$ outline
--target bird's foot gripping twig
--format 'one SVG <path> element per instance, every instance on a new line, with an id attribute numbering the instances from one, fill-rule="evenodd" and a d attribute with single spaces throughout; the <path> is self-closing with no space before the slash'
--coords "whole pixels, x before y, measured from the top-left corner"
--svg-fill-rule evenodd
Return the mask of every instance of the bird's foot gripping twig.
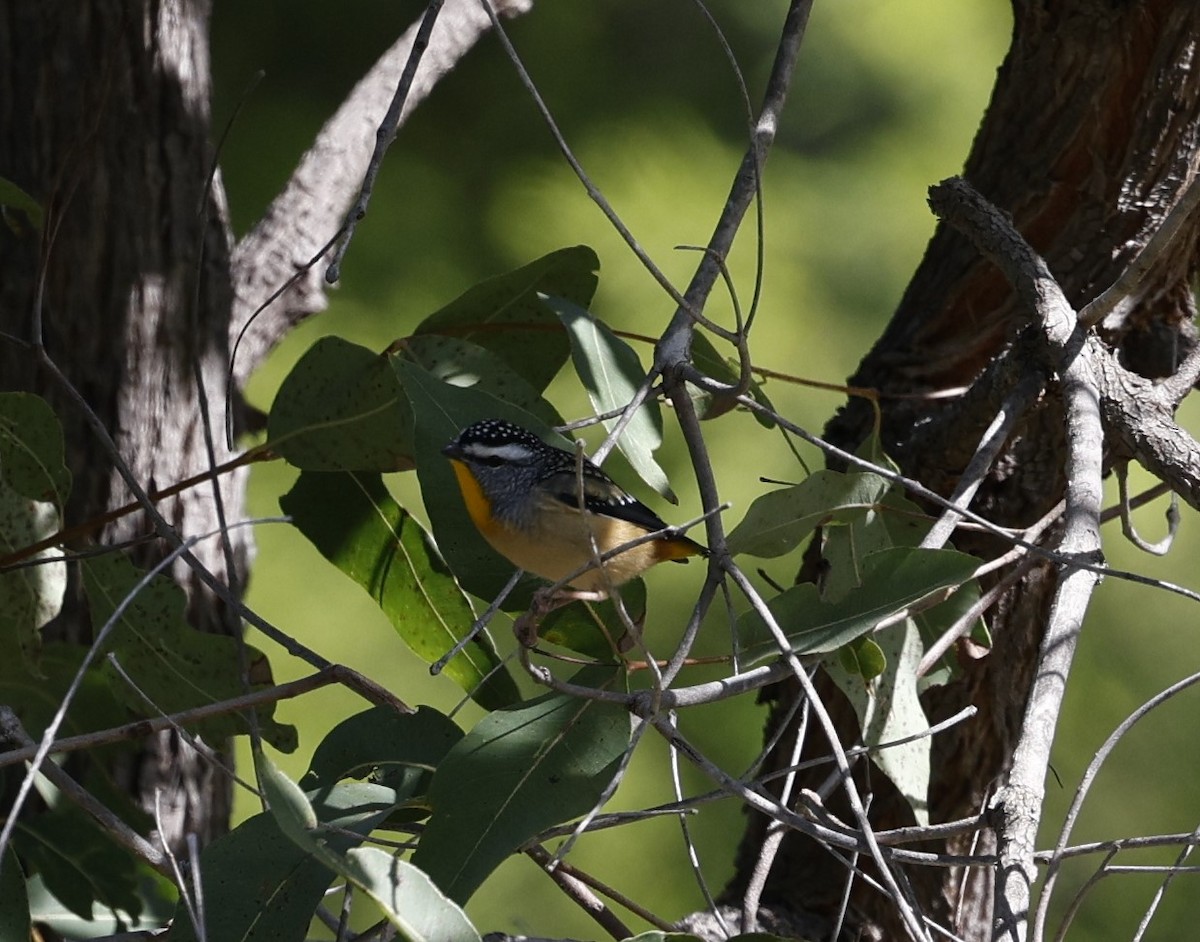
<path id="1" fill-rule="evenodd" d="M 609 598 L 609 593 L 602 591 L 547 587 L 534 593 L 529 609 L 514 621 L 514 633 L 519 643 L 528 648 L 536 646 L 538 639 L 538 629 L 543 618 L 553 612 L 575 601 L 598 602 Z"/>

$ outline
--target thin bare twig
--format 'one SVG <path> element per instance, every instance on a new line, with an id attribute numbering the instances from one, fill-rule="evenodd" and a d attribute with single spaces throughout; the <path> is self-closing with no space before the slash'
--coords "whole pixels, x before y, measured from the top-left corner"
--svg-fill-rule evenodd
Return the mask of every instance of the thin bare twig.
<path id="1" fill-rule="evenodd" d="M 941 218 L 964 233 L 1005 275 L 1042 330 L 1048 348 L 1054 355 L 1065 402 L 1067 456 L 1065 469 L 1067 484 L 1064 530 L 1060 551 L 1067 558 L 1096 564 L 1101 558 L 1100 517 L 1103 502 L 1102 467 L 1104 440 L 1096 371 L 1089 358 L 1088 328 L 1082 325 L 1044 261 L 1028 246 L 1009 220 L 960 178 L 930 188 L 930 205 Z M 1092 570 L 1074 566 L 1062 574 L 1054 596 L 1008 780 L 996 799 L 999 864 L 996 875 L 996 920 L 993 938 L 999 942 L 1023 942 L 1027 938 L 1032 889 L 1038 877 L 1033 855 L 1042 808 L 1051 747 L 1082 622 L 1098 577 Z"/>
<path id="2" fill-rule="evenodd" d="M 349 210 L 341 235 L 325 272 L 325 281 L 334 285 L 339 279 L 341 263 L 356 230 L 357 224 L 365 217 L 377 177 L 387 150 L 395 138 L 400 121 L 402 110 L 408 98 L 419 65 L 429 45 L 431 35 L 445 0 L 429 0 L 412 41 L 408 56 L 389 107 L 376 133 L 376 143 L 364 174 L 359 196 Z"/>
<path id="3" fill-rule="evenodd" d="M 1067 844 L 1082 807 L 1101 768 L 1122 738 L 1142 719 L 1159 706 L 1200 682 L 1200 672 L 1196 672 L 1164 689 L 1134 710 L 1116 727 L 1097 751 L 1081 779 L 1066 815 L 1055 847 L 1048 860 L 1044 885 L 1035 916 L 1035 938 L 1044 938 L 1047 917 L 1062 861 L 1069 856 Z M 1129 845 L 1104 842 L 1094 845 L 1086 845 L 1087 851 L 1111 848 L 1113 852 Z"/>
<path id="4" fill-rule="evenodd" d="M 581 909 L 617 941 L 634 935 L 612 910 L 599 900 L 584 881 L 574 872 L 569 873 L 543 848 L 536 845 L 526 848 L 526 852 L 570 899 L 579 905 Z"/>
<path id="5" fill-rule="evenodd" d="M 43 775 L 69 799 L 97 822 L 112 839 L 144 861 L 155 870 L 173 882 L 175 878 L 171 865 L 164 853 L 144 839 L 54 763 L 46 763 L 39 768 L 31 768 L 27 781 L 31 781 L 39 774 Z M 25 731 L 16 715 L 10 707 L 0 705 L 0 740 L 17 743 L 26 747 L 33 745 L 33 741 Z M 15 808 L 10 814 L 9 824 L 15 823 L 17 815 Z"/>
<path id="6" fill-rule="evenodd" d="M 1138 533 L 1133 523 L 1131 513 L 1132 508 L 1128 493 L 1128 471 L 1127 462 L 1115 462 L 1113 469 L 1118 485 L 1118 499 L 1123 535 L 1138 548 L 1152 555 L 1162 556 L 1167 554 L 1174 542 L 1180 522 L 1178 495 L 1172 491 L 1166 515 L 1168 530 L 1162 540 L 1152 544 L 1143 539 Z"/>
<path id="7" fill-rule="evenodd" d="M 1042 389 L 1042 379 L 1031 370 L 1026 370 L 1018 384 L 1010 392 L 983 436 L 975 454 L 963 472 L 949 502 L 956 507 L 968 507 L 1019 419 L 1036 400 Z M 950 537 L 961 518 L 957 511 L 946 509 L 919 545 L 923 548 L 941 548 Z"/>

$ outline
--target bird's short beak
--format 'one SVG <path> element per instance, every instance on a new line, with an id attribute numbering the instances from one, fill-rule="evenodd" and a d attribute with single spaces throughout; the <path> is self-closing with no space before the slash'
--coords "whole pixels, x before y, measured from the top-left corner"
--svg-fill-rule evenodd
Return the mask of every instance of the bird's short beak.
<path id="1" fill-rule="evenodd" d="M 456 459 L 461 459 L 463 455 L 462 450 L 457 441 L 452 441 L 441 449 L 441 454 L 449 458 Z"/>

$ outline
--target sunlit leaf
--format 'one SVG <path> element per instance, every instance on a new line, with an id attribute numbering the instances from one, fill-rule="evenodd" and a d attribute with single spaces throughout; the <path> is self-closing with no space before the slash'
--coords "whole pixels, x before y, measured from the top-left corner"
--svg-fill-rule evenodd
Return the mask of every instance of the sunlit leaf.
<path id="1" fill-rule="evenodd" d="M 550 297 L 546 301 L 559 317 L 570 338 L 572 360 L 597 415 L 604 414 L 629 404 L 647 377 L 635 350 L 584 309 L 564 298 Z M 649 486 L 672 502 L 676 501 L 665 474 L 652 455 L 662 445 L 662 418 L 657 400 L 647 400 L 634 414 L 617 439 L 617 446 L 641 479 Z M 604 419 L 604 424 L 610 431 L 617 426 L 618 418 Z"/>
<path id="2" fill-rule="evenodd" d="M 398 931 L 399 937 L 407 942 L 479 942 L 480 936 L 461 908 L 439 890 L 432 880 L 417 867 L 374 847 L 360 847 L 346 852 L 343 874 L 379 906 L 386 917 Z"/>
<path id="3" fill-rule="evenodd" d="M 825 670 L 853 704 L 859 718 L 863 741 L 868 747 L 891 743 L 925 732 L 930 725 L 918 696 L 916 672 L 923 650 L 917 630 L 910 618 L 874 634 L 871 641 L 877 644 L 886 666 L 874 676 L 865 677 L 860 673 L 848 673 L 833 656 L 825 660 Z M 910 741 L 871 752 L 872 760 L 896 786 L 909 804 L 919 825 L 929 823 L 928 794 L 931 740 L 930 736 L 921 736 Z"/>
<path id="4" fill-rule="evenodd" d="M 500 357 L 538 392 L 542 392 L 567 360 L 568 342 L 556 317 L 540 299 L 539 295 L 561 296 L 585 307 L 590 303 L 596 287 L 599 261 L 591 248 L 581 245 L 555 251 L 520 268 L 480 283 L 418 325 L 415 336 L 442 335 L 461 338 L 487 348 Z"/>
<path id="5" fill-rule="evenodd" d="M 743 519 L 729 535 L 728 548 L 733 555 L 742 553 L 762 557 L 777 557 L 794 550 L 818 526 L 846 522 L 871 514 L 890 486 L 887 481 L 872 473 L 845 473 L 822 469 L 814 473 L 801 483 L 766 493 L 754 500 Z"/>
<path id="6" fill-rule="evenodd" d="M 871 630 L 884 619 L 937 591 L 962 584 L 970 579 L 979 562 L 973 557 L 950 550 L 928 550 L 900 547 L 874 553 L 864 559 L 862 584 L 854 591 L 833 602 L 822 601 L 816 586 L 807 583 L 794 586 L 770 601 L 768 607 L 788 639 L 793 653 L 816 654 L 828 653 Z M 778 654 L 778 648 L 766 625 L 755 612 L 749 611 L 739 619 L 739 635 L 743 644 L 743 658 L 750 663 Z"/>
<path id="7" fill-rule="evenodd" d="M 540 831 L 591 810 L 612 779 L 630 739 L 629 713 L 615 704 L 557 694 L 549 694 L 515 708 L 491 714 L 475 726 L 438 767 L 429 795 L 434 809 L 413 859 L 452 899 L 463 903 L 505 858 Z M 575 678 L 574 682 L 593 685 L 615 683 L 618 675 L 591 668 Z"/>
<path id="8" fill-rule="evenodd" d="M 271 408 L 268 424 L 270 446 L 292 465 L 307 470 L 399 471 L 412 468 L 412 418 L 388 356 L 335 337 L 325 337 L 315 342 L 285 378 Z"/>
<path id="9" fill-rule="evenodd" d="M 43 925 L 69 939 L 88 939 L 133 932 L 153 933 L 165 926 L 171 918 L 177 902 L 177 892 L 169 880 L 141 863 L 138 867 L 136 891 L 140 910 L 136 917 L 123 910 L 110 908 L 97 900 L 85 915 L 76 914 L 51 891 L 40 874 L 32 875 L 27 882 L 31 917 L 36 924 Z"/>
<path id="10" fill-rule="evenodd" d="M 61 548 L 51 547 L 30 556 L 20 566 L 0 573 L 0 660 L 18 662 L 30 675 L 43 677 L 39 661 L 41 646 L 40 629 L 61 612 L 67 584 L 67 564 L 51 559 L 62 556 Z M 16 492 L 6 481 L 0 480 L 0 554 L 13 552 L 36 543 L 60 530 L 62 517 L 59 509 L 54 503 L 35 500 Z"/>
<path id="11" fill-rule="evenodd" d="M 62 426 L 48 403 L 36 395 L 25 393 L 0 393 L 0 556 L 17 552 L 57 533 L 62 528 L 63 512 L 71 487 L 71 475 L 66 467 Z M 19 661 L 32 676 L 43 676 L 37 661 L 41 644 L 40 629 L 61 611 L 67 583 L 66 563 L 47 561 L 52 557 L 61 556 L 61 548 L 47 548 L 23 560 L 21 565 L 0 574 L 0 659 Z"/>
<path id="12" fill-rule="evenodd" d="M 453 386 L 480 390 L 535 414 L 546 424 L 562 424 L 562 419 L 554 409 L 528 381 L 491 350 L 461 338 L 436 335 L 424 335 L 407 338 L 397 354 L 416 363 L 437 379 Z"/>
<path id="13" fill-rule="evenodd" d="M 370 594 L 403 640 L 419 656 L 429 664 L 446 654 L 472 625 L 476 615 L 418 522 L 394 501 L 376 473 L 303 472 L 290 492 L 279 500 L 282 509 L 325 557 Z M 445 672 L 485 708 L 495 709 L 520 699 L 514 680 L 502 664 L 487 633 L 482 633 L 446 666 Z"/>

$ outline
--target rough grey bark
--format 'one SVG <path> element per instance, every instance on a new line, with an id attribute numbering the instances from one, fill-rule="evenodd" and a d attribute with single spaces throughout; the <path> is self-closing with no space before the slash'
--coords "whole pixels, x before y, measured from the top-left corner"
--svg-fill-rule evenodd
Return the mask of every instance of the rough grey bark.
<path id="1" fill-rule="evenodd" d="M 1190 56 L 1200 35 L 1200 8 L 1167 2 L 1132 4 L 1077 0 L 1048 4 L 1014 0 L 1014 39 L 963 174 L 990 201 L 1011 215 L 1018 229 L 1047 262 L 1073 305 L 1082 306 L 1113 282 L 1154 232 L 1199 165 L 1200 83 Z M 995 409 L 987 395 L 964 397 L 960 406 L 888 397 L 971 386 L 1029 322 L 1031 312 L 1021 306 L 1005 278 L 952 229 L 940 225 L 889 326 L 849 382 L 883 392 L 885 446 L 907 474 L 948 495 Z M 989 615 L 994 647 L 984 658 L 961 651 L 962 677 L 925 695 L 925 709 L 933 722 L 975 703 L 979 715 L 935 739 L 930 800 L 935 823 L 981 813 L 1009 767 L 1056 578 L 1054 570 L 1039 564 Z M 1100 334 L 1133 372 L 1148 378 L 1167 377 L 1196 341 L 1191 279 L 1196 267 L 1197 230 L 1193 220 L 1142 284 L 1134 304 L 1102 322 Z M 1029 525 L 1056 504 L 1065 490 L 1063 410 L 1055 387 L 1028 416 L 972 506 L 1004 525 Z M 762 903 L 777 919 L 828 935 L 847 879 L 844 868 L 811 841 L 792 835 L 771 872 Z M 991 938 L 993 875 L 987 871 L 913 869 L 908 872 L 923 911 L 970 941 Z M 891 939 L 905 937 L 888 899 L 856 881 L 844 936 Z M 870 776 L 873 821 L 878 829 L 912 823 L 903 801 L 877 772 Z M 836 444 L 853 449 L 870 428 L 871 412 L 859 399 L 848 404 L 826 430 Z M 736 875 L 724 897 L 732 903 L 740 899 L 764 835 L 765 821 L 754 817 L 744 838 Z M 829 683 L 823 689 L 851 741 L 857 734 L 853 712 Z M 987 832 L 976 846 L 961 840 L 927 850 L 994 852 L 994 838 Z M 959 547 L 988 556 L 998 548 L 994 539 L 959 539 Z M 795 690 L 780 688 L 773 717 L 782 717 Z M 1159 395 L 1145 399 L 1147 413 L 1170 409 Z M 1131 443 L 1110 442 L 1109 448 L 1129 454 Z M 797 788 L 817 785 L 802 776 Z"/>
<path id="2" fill-rule="evenodd" d="M 228 344 L 230 236 L 218 179 L 210 190 L 208 0 L 126 3 L 10 2 L 0 6 L 0 172 L 47 206 L 46 238 L 0 228 L 0 327 L 11 335 L 29 340 L 39 277 L 44 274 L 43 324 L 46 350 L 112 433 L 129 470 L 148 488 L 167 486 L 208 468 L 196 381 L 203 382 L 217 431 L 217 462 L 224 459 L 221 411 Z M 187 831 L 207 839 L 226 828 L 232 787 L 171 733 L 162 733 L 113 771 L 118 781 L 147 809 L 161 788 L 164 831 L 174 843 Z M 19 345 L 0 343 L 0 371 L 5 389 L 33 390 L 48 398 L 63 422 L 74 484 L 67 519 L 77 523 L 132 499 L 80 412 Z M 204 533 L 218 528 L 210 486 L 165 503 L 160 510 L 183 533 Z M 181 567 L 175 571 L 189 589 L 191 622 L 203 631 L 230 631 L 222 609 Z M 83 641 L 89 634 L 85 610 L 76 590 L 47 636 Z M 117 520 L 96 537 L 103 542 L 120 541 L 151 532 L 142 514 Z M 242 517 L 243 476 L 237 473 L 221 481 L 227 516 Z M 223 581 L 230 577 L 217 540 L 198 544 L 196 555 Z M 242 567 L 250 553 L 245 529 L 231 534 L 236 565 Z M 154 557 L 158 549 L 135 550 L 142 563 Z"/>
<path id="3" fill-rule="evenodd" d="M 392 46 L 356 87 L 321 133 L 262 222 L 234 250 L 219 174 L 212 176 L 208 28 L 211 0 L 0 1 L 0 174 L 46 206 L 45 240 L 30 228 L 0 226 L 0 366 L 0 389 L 35 391 L 48 399 L 63 423 L 74 484 L 66 519 L 73 526 L 130 502 L 132 495 L 69 395 L 39 368 L 29 346 L 38 307 L 45 350 L 111 433 L 128 469 L 147 490 L 172 486 L 230 458 L 223 446 L 227 391 L 236 434 L 245 418 L 239 387 L 294 324 L 324 307 L 323 266 L 313 268 L 256 322 L 235 361 L 233 389 L 225 389 L 232 345 L 253 311 L 313 259 L 338 228 L 357 191 L 382 118 L 412 46 L 414 28 Z M 175 845 L 189 832 L 207 841 L 227 828 L 232 784 L 171 733 L 160 733 L 140 753 L 108 771 L 148 811 L 159 792 L 164 834 Z M 401 117 L 402 121 L 491 25 L 475 0 L 450 0 L 444 6 Z M 231 531 L 228 558 L 217 540 L 205 540 L 193 549 L 200 563 L 239 597 L 252 549 L 248 528 Z M 220 529 L 211 483 L 162 502 L 159 509 L 179 533 L 192 536 Z M 188 567 L 178 563 L 173 572 L 189 594 L 189 619 L 200 631 L 237 632 L 238 623 Z M 90 629 L 75 575 L 67 607 L 43 636 L 86 643 Z M 89 536 L 105 544 L 150 535 L 154 527 L 136 512 Z M 242 519 L 246 471 L 222 474 L 220 486 L 226 521 Z M 161 543 L 151 542 L 133 552 L 142 565 L 162 557 Z M 506 0 L 495 7 L 507 17 L 528 11 L 532 0 Z M 207 454 L 202 415 L 206 401 L 215 453 Z"/>

